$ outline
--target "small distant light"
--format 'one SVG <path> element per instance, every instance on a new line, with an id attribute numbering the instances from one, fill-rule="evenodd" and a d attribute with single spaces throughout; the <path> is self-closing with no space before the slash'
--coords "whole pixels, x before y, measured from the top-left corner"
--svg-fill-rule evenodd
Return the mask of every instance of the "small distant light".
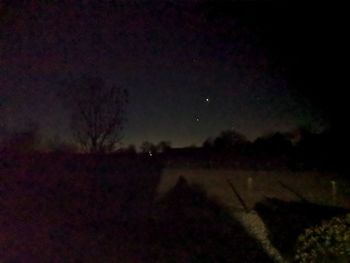
<path id="1" fill-rule="evenodd" d="M 211 99 L 207 98 L 204 100 L 208 103 L 211 101 L 209 100 Z"/>
<path id="2" fill-rule="evenodd" d="M 151 151 L 149 151 L 149 156 L 152 157 L 153 155 Z"/>
<path id="3" fill-rule="evenodd" d="M 200 121 L 199 118 L 196 118 L 196 122 L 199 122 Z"/>

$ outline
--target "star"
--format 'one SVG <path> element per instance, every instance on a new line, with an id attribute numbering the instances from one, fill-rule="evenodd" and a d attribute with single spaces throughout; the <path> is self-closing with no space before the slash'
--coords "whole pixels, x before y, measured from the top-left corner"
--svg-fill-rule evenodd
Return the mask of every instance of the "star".
<path id="1" fill-rule="evenodd" d="M 210 101 L 209 97 L 208 99 L 207 97 L 205 100 L 206 103 L 209 103 Z"/>

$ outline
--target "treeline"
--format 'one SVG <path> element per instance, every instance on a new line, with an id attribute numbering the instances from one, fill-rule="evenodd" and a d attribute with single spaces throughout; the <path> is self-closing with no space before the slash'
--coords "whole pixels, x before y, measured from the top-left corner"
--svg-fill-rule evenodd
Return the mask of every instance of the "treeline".
<path id="1" fill-rule="evenodd" d="M 79 152 L 78 146 L 72 141 L 63 138 L 58 135 L 52 137 L 46 138 L 42 134 L 37 124 L 29 124 L 19 129 L 13 130 L 3 130 L 0 137 L 0 153 L 5 154 L 13 154 L 17 155 L 48 152 L 52 152 L 73 153 Z"/>
<path id="2" fill-rule="evenodd" d="M 343 171 L 347 168 L 345 159 L 344 144 L 343 139 L 336 132 L 329 130 L 319 133 L 312 132 L 303 128 L 299 128 L 289 132 L 283 133 L 279 132 L 271 133 L 260 137 L 253 141 L 249 141 L 244 135 L 232 130 L 228 131 L 224 131 L 216 137 L 207 139 L 201 147 L 190 147 L 179 149 L 170 149 L 164 155 L 169 164 L 177 165 L 186 164 L 190 166 L 222 167 L 226 166 L 247 169 L 272 169 L 281 168 L 298 170 L 313 169 L 339 171 Z"/>
<path id="3" fill-rule="evenodd" d="M 157 144 L 145 142 L 140 145 L 139 149 L 134 145 L 122 147 L 112 152 L 115 156 L 134 157 L 140 155 L 147 158 L 158 158 L 170 166 L 193 166 L 210 168 L 223 167 L 233 167 L 245 169 L 270 169 L 283 168 L 299 170 L 308 169 L 313 169 L 345 171 L 347 167 L 345 158 L 346 152 L 344 140 L 338 133 L 332 130 L 327 130 L 320 133 L 313 132 L 304 128 L 299 128 L 286 133 L 276 132 L 261 136 L 253 141 L 248 140 L 243 134 L 233 130 L 223 131 L 217 136 L 206 139 L 202 145 L 182 148 L 173 148 L 170 141 L 162 141 Z M 20 131 L 4 133 L 0 145 L 1 155 L 11 155 L 39 153 L 61 153 L 66 154 L 79 153 L 79 149 L 75 143 L 66 141 L 58 136 L 43 140 L 37 125 L 29 125 Z"/>

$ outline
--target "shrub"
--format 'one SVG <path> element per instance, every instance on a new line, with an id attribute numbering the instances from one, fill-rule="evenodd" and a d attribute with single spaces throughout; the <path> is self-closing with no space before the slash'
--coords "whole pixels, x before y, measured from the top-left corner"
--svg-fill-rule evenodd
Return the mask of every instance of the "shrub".
<path id="1" fill-rule="evenodd" d="M 299 236 L 296 246 L 296 251 L 295 258 L 296 262 L 306 262 L 310 263 L 315 262 L 337 262 L 341 263 L 350 262 L 350 213 L 346 217 L 336 217 L 317 226 L 306 229 L 304 233 Z"/>

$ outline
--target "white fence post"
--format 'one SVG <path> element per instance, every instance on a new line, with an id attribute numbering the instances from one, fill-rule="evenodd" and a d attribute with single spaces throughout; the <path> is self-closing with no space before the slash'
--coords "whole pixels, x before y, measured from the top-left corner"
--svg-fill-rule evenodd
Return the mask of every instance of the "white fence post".
<path id="1" fill-rule="evenodd" d="M 251 194 L 252 193 L 253 185 L 253 179 L 250 175 L 247 180 L 247 185 L 248 193 Z"/>
<path id="2" fill-rule="evenodd" d="M 335 205 L 336 201 L 337 189 L 336 181 L 332 180 L 331 181 L 331 189 L 332 197 L 332 201 Z"/>

